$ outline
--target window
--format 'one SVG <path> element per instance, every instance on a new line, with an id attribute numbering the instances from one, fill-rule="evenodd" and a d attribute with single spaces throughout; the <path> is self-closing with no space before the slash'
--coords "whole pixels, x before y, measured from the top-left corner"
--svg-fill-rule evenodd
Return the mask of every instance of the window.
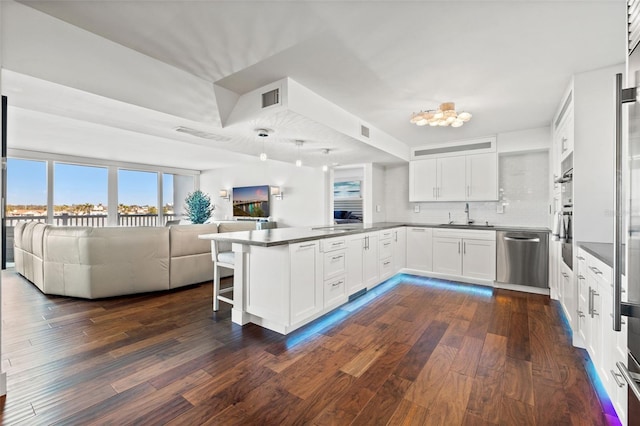
<path id="1" fill-rule="evenodd" d="M 118 224 L 121 226 L 157 226 L 158 222 L 158 174 L 154 172 L 150 172 L 120 169 L 118 172 Z"/>
<path id="2" fill-rule="evenodd" d="M 37 220 L 42 222 L 46 222 L 47 212 L 47 189 L 46 162 L 42 161 L 26 160 L 10 158 L 7 161 L 7 203 L 6 208 L 7 226 L 14 226 L 15 222 L 19 220 Z"/>
<path id="3" fill-rule="evenodd" d="M 106 226 L 107 222 L 108 178 L 107 168 L 60 163 L 55 163 L 54 172 L 54 225 L 88 226 Z"/>

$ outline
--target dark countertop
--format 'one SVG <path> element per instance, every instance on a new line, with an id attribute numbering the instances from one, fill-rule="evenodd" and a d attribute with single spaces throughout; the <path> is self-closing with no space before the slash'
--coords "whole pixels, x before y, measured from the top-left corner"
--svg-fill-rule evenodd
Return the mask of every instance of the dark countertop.
<path id="1" fill-rule="evenodd" d="M 200 239 L 212 239 L 229 242 L 267 247 L 315 240 L 375 231 L 404 226 L 456 229 L 525 231 L 550 232 L 548 228 L 536 228 L 507 226 L 461 225 L 435 224 L 396 222 L 379 222 L 368 224 L 347 224 L 310 227 L 281 228 L 213 234 L 200 235 Z"/>

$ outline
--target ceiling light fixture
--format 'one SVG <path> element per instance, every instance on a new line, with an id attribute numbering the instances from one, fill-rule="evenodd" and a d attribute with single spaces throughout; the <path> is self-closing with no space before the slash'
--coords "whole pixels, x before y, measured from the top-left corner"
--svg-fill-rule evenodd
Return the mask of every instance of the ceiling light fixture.
<path id="1" fill-rule="evenodd" d="M 300 155 L 300 151 L 302 144 L 303 146 L 304 141 L 300 140 L 296 140 L 295 143 L 297 147 L 297 158 L 295 162 L 296 167 L 301 167 L 302 165 L 302 161 Z"/>
<path id="2" fill-rule="evenodd" d="M 454 102 L 441 103 L 437 110 L 429 110 L 411 114 L 410 122 L 419 126 L 424 126 L 428 124 L 430 126 L 443 126 L 460 127 L 471 119 L 472 114 L 464 111 L 459 113 L 456 112 Z"/>
<path id="3" fill-rule="evenodd" d="M 261 161 L 266 161 L 268 158 L 265 148 L 265 138 L 269 137 L 270 131 L 267 129 L 256 129 L 256 133 L 258 137 L 263 139 L 262 147 L 262 151 L 259 156 L 259 157 Z"/>
<path id="4" fill-rule="evenodd" d="M 328 157 L 330 152 L 330 149 L 326 149 L 326 148 L 322 150 L 323 154 L 325 154 L 327 157 L 327 162 L 326 160 L 322 167 L 323 172 L 327 172 L 329 169 L 328 161 Z"/>

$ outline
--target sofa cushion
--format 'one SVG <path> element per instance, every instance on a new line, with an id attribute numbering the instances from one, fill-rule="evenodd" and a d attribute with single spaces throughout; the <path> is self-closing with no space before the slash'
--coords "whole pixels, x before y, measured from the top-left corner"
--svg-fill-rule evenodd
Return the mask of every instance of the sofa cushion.
<path id="1" fill-rule="evenodd" d="M 230 232 L 245 231 L 256 230 L 256 226 L 255 222 L 251 221 L 238 221 L 234 222 L 220 222 L 218 225 L 218 233 Z"/>
<path id="2" fill-rule="evenodd" d="M 211 244 L 209 240 L 202 240 L 197 237 L 202 234 L 218 233 L 218 226 L 215 224 L 192 224 L 188 225 L 173 225 L 169 227 L 170 251 L 171 258 L 182 256 L 194 255 L 211 252 Z"/>

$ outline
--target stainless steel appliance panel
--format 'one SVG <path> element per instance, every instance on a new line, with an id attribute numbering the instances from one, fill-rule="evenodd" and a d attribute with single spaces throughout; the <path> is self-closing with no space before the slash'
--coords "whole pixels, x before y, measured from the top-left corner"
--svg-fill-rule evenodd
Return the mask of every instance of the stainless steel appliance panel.
<path id="1" fill-rule="evenodd" d="M 524 232 L 498 231 L 496 235 L 497 265 L 497 283 L 512 284 L 544 288 L 548 288 L 548 232 Z"/>

